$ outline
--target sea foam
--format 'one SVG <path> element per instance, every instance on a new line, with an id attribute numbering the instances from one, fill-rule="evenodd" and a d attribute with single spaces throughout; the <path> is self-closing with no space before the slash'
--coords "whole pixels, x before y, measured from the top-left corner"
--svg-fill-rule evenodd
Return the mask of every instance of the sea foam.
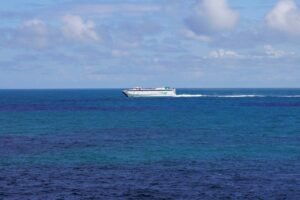
<path id="1" fill-rule="evenodd" d="M 225 95 L 214 95 L 196 94 L 179 94 L 173 97 L 182 98 L 197 98 L 201 97 L 212 98 L 269 98 L 267 97 L 272 98 L 270 97 L 277 98 L 300 98 L 300 95 L 265 95 L 247 94 L 243 94 Z"/>

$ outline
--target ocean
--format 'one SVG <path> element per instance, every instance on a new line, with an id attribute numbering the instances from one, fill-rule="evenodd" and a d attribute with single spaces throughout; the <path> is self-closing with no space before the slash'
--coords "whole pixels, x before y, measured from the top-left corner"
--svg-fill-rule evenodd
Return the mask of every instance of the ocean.
<path id="1" fill-rule="evenodd" d="M 75 89 L 71 90 L 0 90 L 0 199 L 173 199 L 300 199 L 300 89 L 177 89 L 178 96 L 169 98 L 127 98 L 121 93 L 121 89 Z"/>

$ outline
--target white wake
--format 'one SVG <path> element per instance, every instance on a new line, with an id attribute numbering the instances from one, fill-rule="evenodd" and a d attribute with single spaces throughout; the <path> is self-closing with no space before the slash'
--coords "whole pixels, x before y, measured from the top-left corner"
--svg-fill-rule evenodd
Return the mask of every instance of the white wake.
<path id="1" fill-rule="evenodd" d="M 174 97 L 181 98 L 200 98 L 198 97 L 207 98 L 268 98 L 266 97 L 273 98 L 300 98 L 300 95 L 260 95 L 248 94 L 244 94 L 226 95 L 214 95 L 196 94 L 179 94 L 174 96 Z"/>
<path id="2" fill-rule="evenodd" d="M 175 97 L 188 98 L 203 97 L 207 97 L 207 95 L 199 94 L 180 94 L 173 96 Z"/>

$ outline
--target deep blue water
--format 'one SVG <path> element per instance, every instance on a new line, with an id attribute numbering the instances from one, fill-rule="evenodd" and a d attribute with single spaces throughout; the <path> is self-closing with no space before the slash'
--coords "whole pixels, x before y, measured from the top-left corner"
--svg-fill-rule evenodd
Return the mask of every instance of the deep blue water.
<path id="1" fill-rule="evenodd" d="M 0 199 L 300 199 L 300 89 L 178 89 L 179 96 L 171 98 L 125 98 L 118 89 L 108 89 L 104 90 L 0 90 Z"/>

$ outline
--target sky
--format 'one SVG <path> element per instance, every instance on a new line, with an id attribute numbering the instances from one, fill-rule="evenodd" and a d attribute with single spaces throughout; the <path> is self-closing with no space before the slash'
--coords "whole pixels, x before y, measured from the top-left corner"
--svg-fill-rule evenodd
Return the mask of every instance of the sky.
<path id="1" fill-rule="evenodd" d="M 0 1 L 0 89 L 25 88 L 124 88 L 137 86 L 148 87 L 170 86 L 174 87 L 211 88 L 245 88 L 300 87 L 300 0 L 138 0 L 18 0 L 18 1 Z"/>

